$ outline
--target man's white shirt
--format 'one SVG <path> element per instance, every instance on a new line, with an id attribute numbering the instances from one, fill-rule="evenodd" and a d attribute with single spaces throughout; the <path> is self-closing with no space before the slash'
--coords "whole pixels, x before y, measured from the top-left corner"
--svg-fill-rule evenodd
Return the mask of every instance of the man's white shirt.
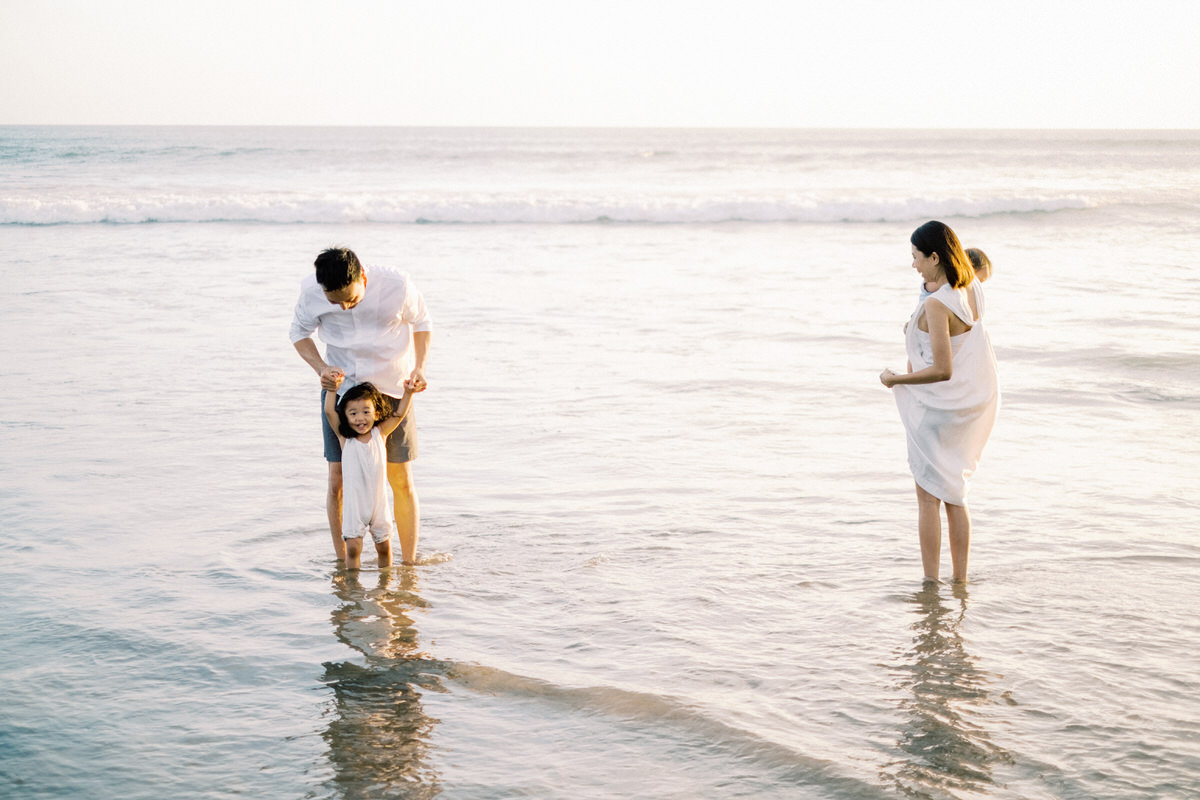
<path id="1" fill-rule="evenodd" d="M 412 332 L 432 331 L 432 320 L 425 307 L 423 298 L 408 275 L 390 268 L 370 266 L 363 269 L 367 278 L 362 301 L 352 308 L 344 310 L 329 301 L 313 274 L 304 279 L 290 330 L 292 344 L 316 334 L 326 346 L 325 362 L 343 370 L 347 376 L 338 393 L 343 393 L 358 383 L 370 382 L 385 394 L 396 397 L 403 395 L 403 385 L 415 366 Z"/>

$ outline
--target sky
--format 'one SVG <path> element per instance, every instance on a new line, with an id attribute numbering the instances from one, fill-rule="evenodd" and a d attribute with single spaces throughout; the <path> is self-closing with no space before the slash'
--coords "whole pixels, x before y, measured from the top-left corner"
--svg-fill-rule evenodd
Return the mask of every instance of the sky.
<path id="1" fill-rule="evenodd" d="M 612 0 L 585 2 L 574 0 L 337 0 L 0 0 L 0 124 L 424 125 L 809 127 L 835 128 L 1200 128 L 1200 1 L 1152 0 L 1111 4 L 1065 0 L 978 2 L 970 0 L 728 0 Z"/>

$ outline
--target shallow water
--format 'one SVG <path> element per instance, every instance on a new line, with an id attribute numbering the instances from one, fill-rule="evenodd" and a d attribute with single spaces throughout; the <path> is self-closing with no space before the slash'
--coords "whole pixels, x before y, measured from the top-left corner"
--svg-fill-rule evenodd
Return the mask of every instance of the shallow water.
<path id="1" fill-rule="evenodd" d="M 5 698 L 0 726 L 0 795 L 25 798 L 259 797 L 1186 798 L 1200 781 L 1200 682 L 1195 605 L 1199 335 L 1194 227 L 1149 224 L 1136 207 L 950 219 L 968 243 L 985 247 L 998 269 L 986 289 L 1005 396 L 999 424 L 974 485 L 971 583 L 923 588 L 902 428 L 877 372 L 903 360 L 901 330 L 917 291 L 907 257 L 910 222 L 439 225 L 225 222 L 0 226 L 6 259 L 5 388 L 0 394 L 0 490 Z M 299 281 L 316 250 L 336 242 L 413 271 L 437 319 L 429 392 L 419 398 L 422 565 L 415 570 L 334 572 L 325 528 L 315 380 L 285 340 Z"/>

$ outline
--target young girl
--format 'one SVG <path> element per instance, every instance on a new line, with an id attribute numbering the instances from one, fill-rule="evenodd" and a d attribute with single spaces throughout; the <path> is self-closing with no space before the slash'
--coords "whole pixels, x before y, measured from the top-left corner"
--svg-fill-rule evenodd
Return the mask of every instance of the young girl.
<path id="1" fill-rule="evenodd" d="M 352 569 L 359 569 L 364 535 L 369 530 L 375 542 L 380 568 L 390 567 L 392 562 L 391 537 L 395 527 L 392 496 L 387 478 L 386 437 L 396 429 L 411 407 L 413 392 L 405 391 L 397 409 L 392 409 L 389 401 L 370 382 L 353 386 L 338 402 L 336 390 L 325 393 L 325 413 L 342 446 L 342 537 L 346 545 L 346 567 Z"/>

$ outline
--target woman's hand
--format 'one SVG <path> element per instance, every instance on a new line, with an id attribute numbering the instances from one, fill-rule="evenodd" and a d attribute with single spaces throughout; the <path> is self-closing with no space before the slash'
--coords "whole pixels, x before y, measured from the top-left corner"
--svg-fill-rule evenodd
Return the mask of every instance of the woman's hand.
<path id="1" fill-rule="evenodd" d="M 879 378 L 882 384 L 889 389 L 896 385 L 896 378 L 898 377 L 896 373 L 890 369 L 885 369 L 880 373 Z"/>

